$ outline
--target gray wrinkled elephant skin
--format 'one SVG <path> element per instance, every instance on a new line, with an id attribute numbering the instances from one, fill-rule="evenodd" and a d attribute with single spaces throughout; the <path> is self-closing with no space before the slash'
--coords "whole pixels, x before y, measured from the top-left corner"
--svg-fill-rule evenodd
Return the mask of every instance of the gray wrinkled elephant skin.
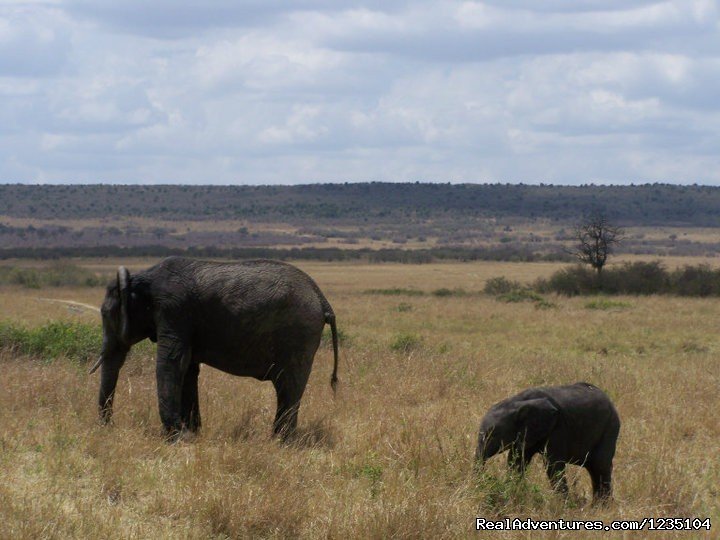
<path id="1" fill-rule="evenodd" d="M 478 465 L 499 452 L 509 450 L 508 465 L 522 473 L 535 454 L 540 452 L 544 455 L 547 473 L 554 488 L 567 494 L 567 483 L 564 475 L 566 463 L 580 465 L 587 469 L 591 477 L 595 502 L 611 497 L 612 464 L 620 427 L 620 421 L 617 411 L 606 394 L 591 384 L 580 382 L 571 385 L 550 387 L 531 388 L 492 406 L 481 422 L 476 453 L 476 461 Z"/>
<path id="2" fill-rule="evenodd" d="M 267 260 L 232 262 L 212 262 L 176 257 L 171 257 L 144 271 L 132 275 L 121 266 L 116 280 L 108 286 L 102 309 L 103 341 L 101 357 L 91 371 L 102 365 L 99 404 L 100 418 L 106 422 L 111 418 L 114 393 L 120 369 L 131 346 L 147 338 L 157 343 L 157 388 L 160 416 L 165 429 L 172 435 L 185 430 L 196 431 L 201 425 L 198 397 L 199 364 L 203 363 L 231 374 L 272 381 L 277 395 L 277 412 L 273 426 L 273 432 L 287 438 L 295 430 L 298 410 L 325 323 L 331 326 L 334 352 L 334 367 L 331 382 L 334 391 L 337 380 L 338 348 L 334 312 L 314 280 L 293 265 Z"/>

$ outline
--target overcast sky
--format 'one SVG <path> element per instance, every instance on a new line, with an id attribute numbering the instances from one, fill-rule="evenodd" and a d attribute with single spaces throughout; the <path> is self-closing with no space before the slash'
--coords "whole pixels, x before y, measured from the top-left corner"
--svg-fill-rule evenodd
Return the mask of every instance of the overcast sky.
<path id="1" fill-rule="evenodd" d="M 718 0 L 491 0 L 479 2 L 382 0 L 360 2 L 337 0 L 82 0 L 0 1 L 0 182 L 247 183 L 279 184 L 356 181 L 390 181 L 598 183 L 663 182 L 720 184 L 720 8 Z"/>

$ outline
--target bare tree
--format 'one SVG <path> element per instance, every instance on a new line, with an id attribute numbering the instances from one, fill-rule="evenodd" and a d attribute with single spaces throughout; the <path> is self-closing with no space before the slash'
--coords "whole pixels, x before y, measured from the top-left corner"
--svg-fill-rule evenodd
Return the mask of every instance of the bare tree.
<path id="1" fill-rule="evenodd" d="M 574 237 L 577 243 L 571 253 L 581 262 L 589 265 L 596 270 L 599 279 L 608 257 L 613 251 L 615 246 L 621 242 L 624 236 L 624 232 L 622 228 L 612 225 L 603 213 L 594 213 L 577 225 L 574 230 Z"/>

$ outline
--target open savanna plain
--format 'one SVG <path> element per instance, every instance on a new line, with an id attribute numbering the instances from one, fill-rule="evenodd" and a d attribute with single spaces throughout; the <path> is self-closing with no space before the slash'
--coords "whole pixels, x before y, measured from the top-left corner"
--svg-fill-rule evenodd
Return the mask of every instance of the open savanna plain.
<path id="1" fill-rule="evenodd" d="M 23 355 L 7 346 L 0 354 L 0 538 L 466 538 L 496 536 L 500 538 L 681 538 L 716 537 L 720 521 L 720 379 L 720 300 L 665 297 L 572 298 L 545 296 L 545 301 L 506 302 L 481 292 L 487 279 L 499 276 L 528 283 L 561 267 L 550 263 L 484 263 L 384 265 L 297 263 L 317 280 L 336 311 L 340 334 L 340 387 L 334 399 L 329 384 L 333 356 L 327 340 L 321 345 L 301 407 L 298 438 L 287 446 L 269 437 L 275 405 L 272 385 L 228 375 L 203 366 L 199 380 L 203 430 L 195 439 L 172 444 L 163 442 L 157 410 L 153 346 L 138 346 L 120 373 L 113 425 L 102 427 L 97 421 L 98 376 L 87 376 L 87 365 L 74 359 Z M 508 476 L 503 456 L 492 459 L 483 473 L 473 473 L 473 456 L 479 421 L 490 405 L 529 386 L 578 382 L 596 383 L 613 398 L 622 420 L 614 471 L 614 501 L 605 507 L 591 507 L 590 482 L 584 470 L 570 466 L 571 495 L 567 501 L 552 493 L 537 457 L 524 480 Z M 45 299 L 61 299 L 99 306 L 105 291 L 99 287 L 29 289 L 6 285 L 0 289 L 0 322 L 33 328 L 60 319 L 100 326 L 98 313 Z M 713 530 L 689 532 L 474 532 L 475 517 L 583 520 L 641 520 L 645 517 L 711 518 Z M 111 272 L 119 261 L 79 261 L 96 272 Z M 145 268 L 155 261 L 125 261 L 131 272 Z"/>

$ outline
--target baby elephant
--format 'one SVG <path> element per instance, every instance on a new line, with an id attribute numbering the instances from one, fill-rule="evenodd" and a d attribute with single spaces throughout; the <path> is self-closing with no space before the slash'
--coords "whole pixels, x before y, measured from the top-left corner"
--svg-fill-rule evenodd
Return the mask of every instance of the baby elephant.
<path id="1" fill-rule="evenodd" d="M 591 384 L 580 382 L 571 385 L 531 388 L 492 406 L 481 422 L 475 461 L 480 466 L 487 459 L 500 452 L 509 450 L 508 465 L 522 473 L 535 454 L 539 452 L 544 454 L 547 473 L 553 488 L 567 495 L 567 483 L 564 475 L 566 463 L 584 466 L 591 476 L 594 502 L 606 500 L 611 496 L 612 461 L 614 456 L 620 425 L 618 413 L 606 394 Z"/>

